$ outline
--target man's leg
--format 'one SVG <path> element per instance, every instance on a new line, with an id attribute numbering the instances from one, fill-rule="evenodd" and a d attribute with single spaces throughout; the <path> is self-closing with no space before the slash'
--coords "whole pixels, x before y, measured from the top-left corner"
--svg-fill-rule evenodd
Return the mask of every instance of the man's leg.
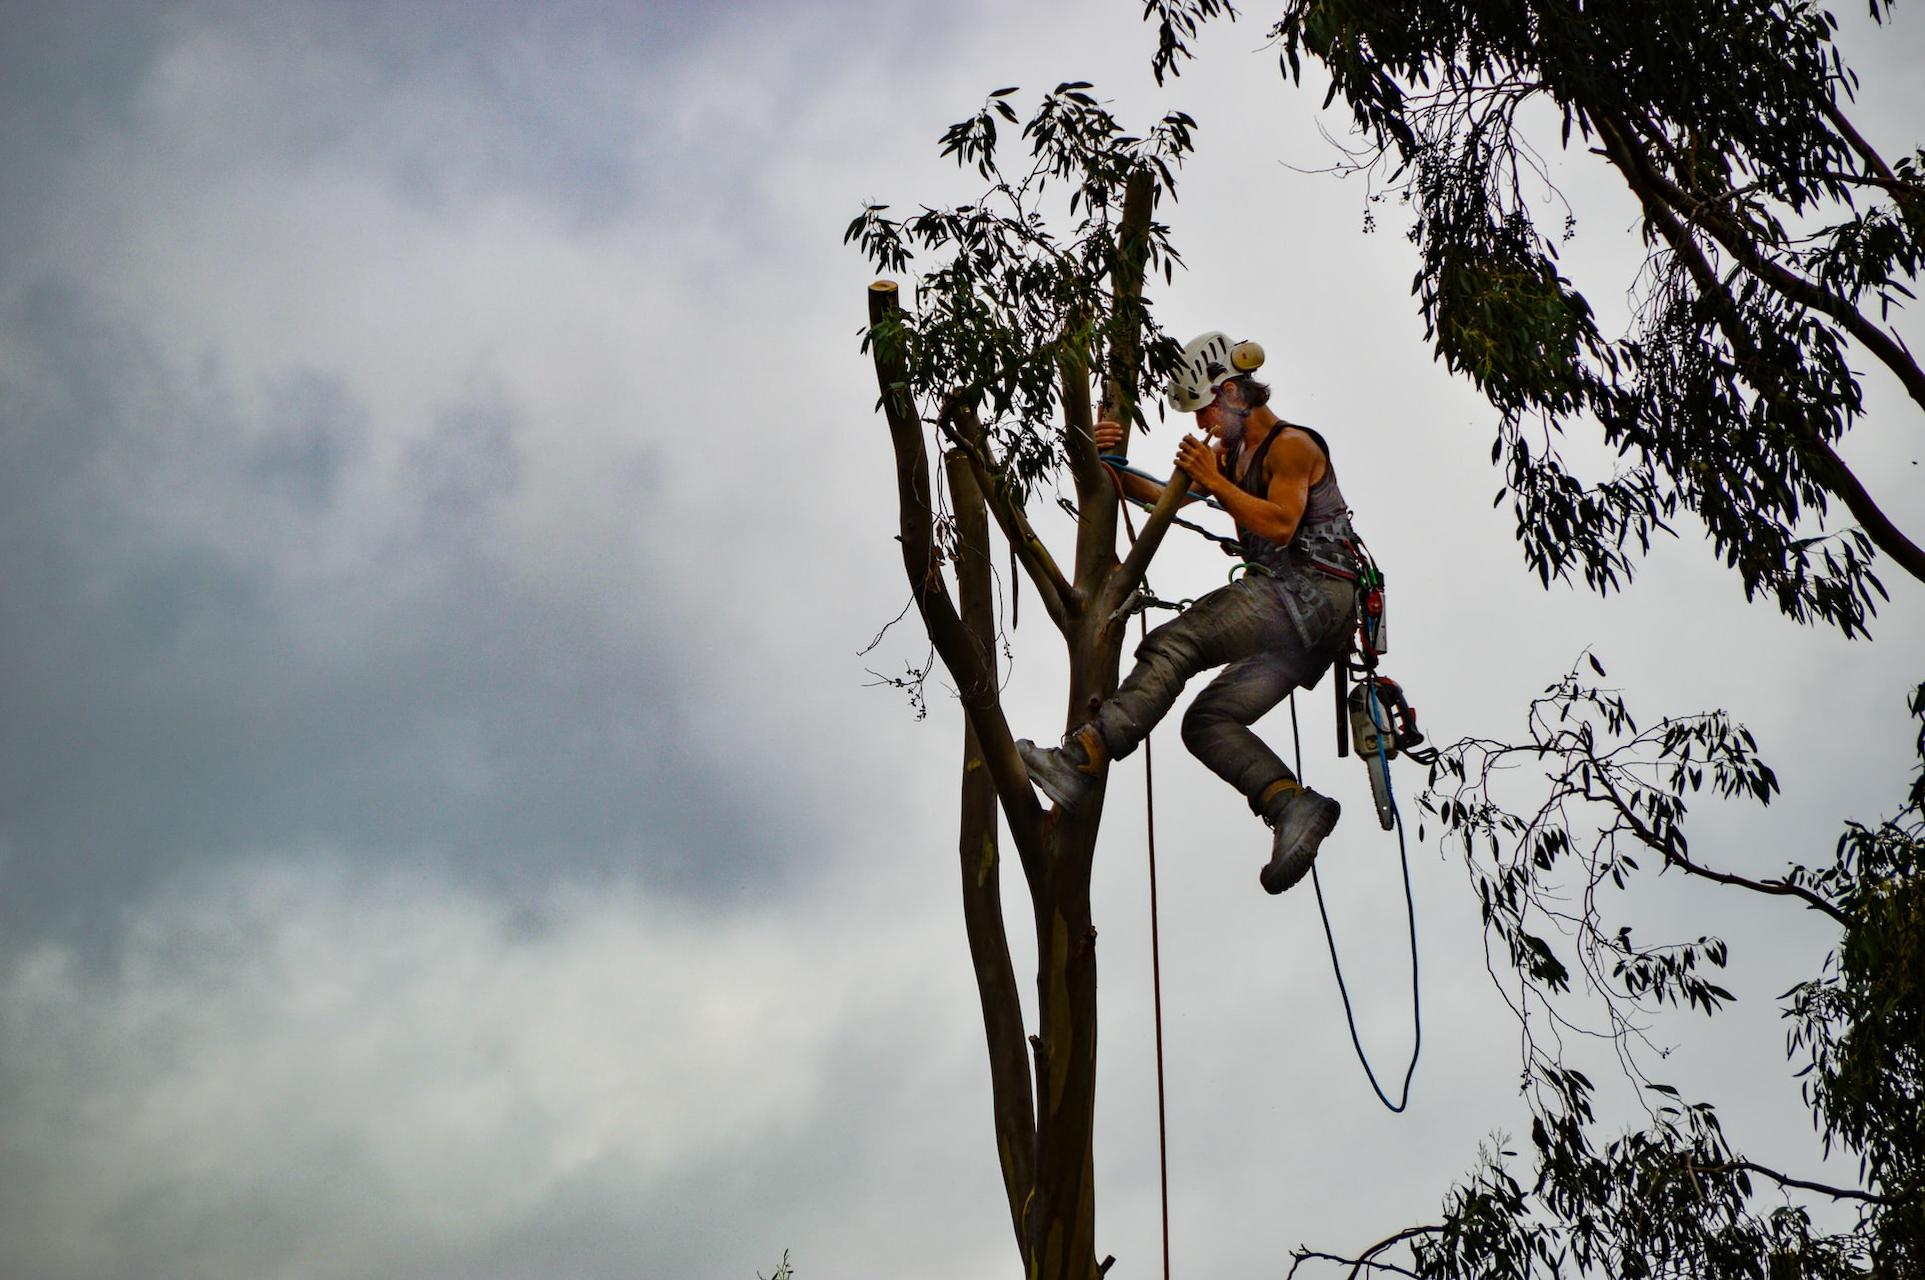
<path id="1" fill-rule="evenodd" d="M 1253 811 L 1263 816 L 1265 798 L 1278 782 L 1295 782 L 1294 775 L 1280 758 L 1250 727 L 1295 688 L 1309 684 L 1317 676 L 1297 653 L 1272 651 L 1232 663 L 1197 695 L 1181 721 L 1184 745 L 1207 767 L 1246 797 Z"/>
<path id="2" fill-rule="evenodd" d="M 1128 756 L 1170 709 L 1187 681 L 1200 671 L 1251 656 L 1278 642 L 1289 624 L 1262 584 L 1245 579 L 1203 596 L 1175 618 L 1151 631 L 1136 651 L 1136 665 L 1114 695 L 1100 707 L 1089 722 L 1070 733 L 1059 748 L 1040 748 L 1025 739 L 1017 744 L 1036 784 L 1059 806 L 1074 809 L 1087 796 L 1106 761 Z"/>
<path id="3" fill-rule="evenodd" d="M 1136 665 L 1092 719 L 1111 758 L 1125 758 L 1167 713 L 1190 678 L 1209 668 L 1255 660 L 1286 641 L 1288 623 L 1261 580 L 1245 578 L 1203 596 L 1175 618 L 1150 632 L 1135 652 Z"/>
<path id="4" fill-rule="evenodd" d="M 1294 628 L 1261 653 L 1233 663 L 1197 696 L 1183 719 L 1184 744 L 1208 767 L 1244 795 L 1254 811 L 1273 827 L 1272 855 L 1260 878 L 1267 892 L 1282 893 L 1306 874 L 1324 838 L 1333 830 L 1342 810 L 1337 801 L 1303 787 L 1283 761 L 1249 728 L 1295 688 L 1311 686 L 1341 653 L 1341 635 L 1325 627 L 1314 648 L 1306 647 Z M 1329 590 L 1333 612 L 1347 603 L 1340 588 Z"/>

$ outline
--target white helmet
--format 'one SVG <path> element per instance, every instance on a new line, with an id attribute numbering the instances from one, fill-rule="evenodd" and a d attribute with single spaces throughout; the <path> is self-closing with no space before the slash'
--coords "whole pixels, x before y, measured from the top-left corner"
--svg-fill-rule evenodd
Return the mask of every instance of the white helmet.
<path id="1" fill-rule="evenodd" d="M 1263 364 L 1265 357 L 1262 347 L 1254 341 L 1232 342 L 1221 331 L 1209 331 L 1192 340 L 1184 349 L 1180 371 L 1169 388 L 1168 401 L 1178 413 L 1195 413 L 1211 403 L 1217 386 L 1229 379 L 1253 372 Z"/>

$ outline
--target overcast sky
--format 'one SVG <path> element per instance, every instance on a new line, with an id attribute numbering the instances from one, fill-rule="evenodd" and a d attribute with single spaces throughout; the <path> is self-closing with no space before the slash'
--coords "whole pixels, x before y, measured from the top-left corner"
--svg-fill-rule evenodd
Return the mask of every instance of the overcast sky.
<path id="1" fill-rule="evenodd" d="M 1013 1272 L 953 861 L 958 716 L 935 682 L 924 721 L 878 679 L 924 658 L 910 622 L 858 653 L 904 605 L 888 448 L 858 341 L 869 274 L 839 235 L 863 201 L 934 202 L 966 192 L 934 140 L 993 88 L 1088 78 L 1135 126 L 1182 105 L 1202 126 L 1171 222 L 1191 268 L 1156 297 L 1173 333 L 1219 328 L 1264 342 L 1281 411 L 1327 432 L 1350 499 L 1393 584 L 1393 669 L 1437 735 L 1517 733 L 1525 701 L 1591 647 L 1648 717 L 1722 705 L 1753 726 L 1786 791 L 1773 809 L 1705 812 L 1693 851 L 1760 876 L 1827 852 L 1843 820 L 1890 813 L 1909 774 L 1904 694 L 1920 676 L 1925 593 L 1896 573 L 1872 643 L 1848 643 L 1751 605 L 1688 523 L 1610 600 L 1535 585 L 1492 498 L 1489 408 L 1427 357 L 1397 210 L 1362 235 L 1366 188 L 1318 174 L 1346 120 L 1281 82 L 1255 19 L 1208 33 L 1203 68 L 1158 92 L 1136 6 L 606 3 L 0 3 L 0 1090 L 0 1273 L 8 1277 L 751 1277 L 790 1250 L 804 1280 L 894 1274 L 970 1277 Z M 1519 1131 L 1515 1032 L 1483 967 L 1474 901 L 1448 852 L 1418 847 L 1425 1048 L 1408 1115 L 1386 1115 L 1352 1059 L 1308 888 L 1271 900 L 1255 884 L 1268 833 L 1167 734 L 1157 740 L 1175 1260 L 1183 1274 L 1279 1275 L 1296 1244 L 1351 1249 L 1428 1215 L 1492 1133 Z M 1158 1256 L 1141 772 L 1116 777 L 1094 893 L 1103 942 L 1098 1241 L 1124 1278 L 1152 1275 Z M 1765 1159 L 1815 1159 L 1772 1002 L 1831 942 L 1810 916 L 1666 881 L 1649 919 L 1733 938 L 1743 1011 L 1713 1040 L 1663 1027 L 1677 1083 L 1721 1086 L 1734 1139 Z M 1334 758 L 1324 697 L 1303 711 L 1308 776 L 1349 806 L 1323 866 L 1367 1042 L 1394 1075 L 1410 1028 L 1395 845 L 1370 825 L 1363 770 Z M 1903 7 L 1889 29 L 1846 28 L 1867 92 L 1858 123 L 1891 154 L 1917 144 L 1921 24 Z M 1925 530 L 1919 418 L 1887 380 L 1867 381 L 1873 412 L 1844 448 L 1901 526 Z M 1568 264 L 1602 307 L 1621 297 L 1639 253 L 1631 207 L 1607 179 L 1580 163 L 1558 168 L 1580 222 Z M 1018 731 L 1045 738 L 1061 723 L 1062 663 L 1040 611 L 1023 610 L 1007 702 Z M 1220 582 L 1214 551 L 1173 541 L 1153 575 L 1166 595 Z M 1138 455 L 1161 466 L 1177 434 L 1164 427 Z"/>

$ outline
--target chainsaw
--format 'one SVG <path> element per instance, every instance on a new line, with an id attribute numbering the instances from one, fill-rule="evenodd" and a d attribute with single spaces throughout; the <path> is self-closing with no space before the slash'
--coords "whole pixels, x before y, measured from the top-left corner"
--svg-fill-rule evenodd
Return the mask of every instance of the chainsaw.
<path id="1" fill-rule="evenodd" d="M 1352 739 L 1367 769 L 1376 810 L 1383 830 L 1394 830 L 1396 819 L 1388 771 L 1391 760 L 1420 746 L 1426 738 L 1418 727 L 1416 713 L 1397 681 L 1376 673 L 1379 659 L 1387 650 L 1387 624 L 1383 575 L 1367 556 L 1359 582 L 1358 611 L 1358 645 L 1361 661 L 1354 670 L 1362 681 L 1346 689 L 1351 671 L 1341 659 L 1336 665 L 1337 745 L 1339 756 L 1347 754 Z"/>

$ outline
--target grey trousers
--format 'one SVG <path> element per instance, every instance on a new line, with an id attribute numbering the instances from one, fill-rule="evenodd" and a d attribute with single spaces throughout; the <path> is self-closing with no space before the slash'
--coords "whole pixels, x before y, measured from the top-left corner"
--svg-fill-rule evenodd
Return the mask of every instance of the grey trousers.
<path id="1" fill-rule="evenodd" d="M 1169 711 L 1189 678 L 1219 665 L 1226 668 L 1198 694 L 1182 720 L 1182 741 L 1206 766 L 1245 795 L 1255 811 L 1259 795 L 1272 784 L 1295 775 L 1249 727 L 1296 688 L 1311 688 L 1343 653 L 1351 635 L 1355 585 L 1308 571 L 1280 579 L 1253 572 L 1197 600 L 1176 618 L 1150 632 L 1136 650 L 1136 666 L 1092 718 L 1113 759 L 1127 756 Z"/>

